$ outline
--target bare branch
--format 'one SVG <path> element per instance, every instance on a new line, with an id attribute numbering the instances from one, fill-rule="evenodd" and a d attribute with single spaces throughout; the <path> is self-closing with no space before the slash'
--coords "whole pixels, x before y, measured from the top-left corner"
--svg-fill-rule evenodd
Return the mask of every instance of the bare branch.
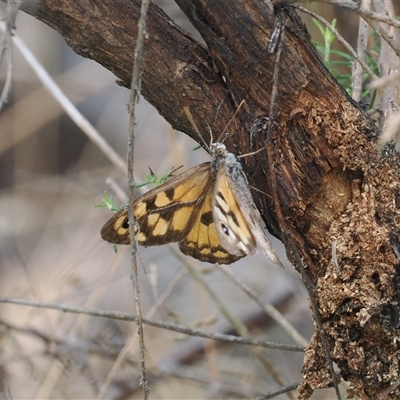
<path id="1" fill-rule="evenodd" d="M 15 28 L 15 21 L 21 2 L 21 0 L 12 1 L 8 0 L 5 11 L 5 15 L 2 19 L 6 20 L 5 24 L 0 25 L 0 29 L 4 32 L 0 40 L 0 67 L 3 62 L 5 58 L 7 64 L 6 71 L 6 80 L 2 91 L 0 97 L 0 112 L 4 105 L 8 100 L 8 96 L 10 91 L 13 75 L 13 55 L 12 40 L 13 32 Z"/>
<path id="2" fill-rule="evenodd" d="M 298 345 L 282 344 L 273 342 L 256 340 L 230 335 L 226 335 L 217 333 L 213 334 L 188 328 L 175 324 L 152 320 L 147 318 L 143 318 L 143 323 L 147 325 L 173 331 L 184 334 L 206 338 L 226 342 L 263 347 L 267 348 L 301 352 L 303 351 L 303 347 Z M 100 310 L 83 307 L 73 307 L 62 305 L 56 303 L 40 302 L 15 298 L 0 297 L 0 303 L 4 303 L 28 306 L 31 307 L 49 309 L 70 313 L 87 315 L 127 321 L 136 321 L 136 316 L 130 314 L 117 311 L 110 311 Z"/>
<path id="3" fill-rule="evenodd" d="M 360 18 L 359 23 L 358 37 L 357 44 L 357 60 L 365 60 L 365 58 L 368 42 L 369 29 L 367 24 L 364 20 Z M 353 63 L 352 74 L 352 96 L 356 101 L 360 101 L 361 99 L 363 80 L 363 70 L 362 65 L 358 62 Z M 362 0 L 362 5 L 369 9 L 371 2 L 368 0 Z"/>
<path id="4" fill-rule="evenodd" d="M 140 96 L 142 57 L 146 32 L 147 14 L 150 0 L 142 0 L 142 2 L 138 24 L 138 33 L 134 56 L 134 60 L 131 83 L 129 109 L 128 159 L 128 180 L 129 214 L 129 222 L 130 238 L 136 238 L 136 225 L 134 213 L 134 202 L 135 198 L 134 189 L 135 185 L 134 178 L 134 146 L 136 134 L 136 121 L 135 117 L 136 105 L 138 103 Z M 132 271 L 132 276 L 137 318 L 140 354 L 141 374 L 141 384 L 143 388 L 144 399 L 147 400 L 150 392 L 148 384 L 145 359 L 145 347 L 142 315 L 140 301 L 140 289 L 138 275 L 136 251 L 137 253 L 137 241 L 133 239 L 130 244 L 131 249 Z"/>
<path id="5" fill-rule="evenodd" d="M 400 28 L 400 21 L 395 19 L 373 11 L 361 7 L 360 3 L 355 2 L 351 1 L 333 0 L 321 0 L 321 2 L 326 3 L 333 4 L 341 7 L 350 9 L 357 12 L 357 13 L 364 17 L 370 18 L 380 22 L 384 22 L 396 28 Z"/>

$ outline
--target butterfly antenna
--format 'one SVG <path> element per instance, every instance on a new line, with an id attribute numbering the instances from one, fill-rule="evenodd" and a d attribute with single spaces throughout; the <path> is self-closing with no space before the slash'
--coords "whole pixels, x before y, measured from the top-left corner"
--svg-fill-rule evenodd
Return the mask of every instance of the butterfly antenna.
<path id="1" fill-rule="evenodd" d="M 216 111 L 213 123 L 213 125 L 214 127 L 218 119 L 219 113 L 221 109 L 221 108 L 225 101 L 228 95 L 228 93 L 226 93 L 224 97 L 219 104 Z"/>
<path id="2" fill-rule="evenodd" d="M 213 141 L 213 133 L 211 128 L 207 123 L 208 130 L 209 128 L 210 140 L 210 146 L 208 148 L 209 150 L 211 146 L 214 142 Z"/>
<path id="3" fill-rule="evenodd" d="M 226 130 L 231 123 L 233 121 L 240 109 L 243 105 L 245 102 L 245 100 L 242 100 L 237 108 L 235 112 L 224 128 L 218 140 L 219 143 L 223 143 L 228 134 L 226 131 Z M 225 138 L 223 140 L 222 138 L 224 134 L 225 136 Z"/>
<path id="4" fill-rule="evenodd" d="M 208 145 L 205 140 L 197 126 L 195 122 L 192 114 L 188 106 L 184 106 L 183 109 L 190 123 L 197 134 L 199 139 L 201 140 L 205 148 L 208 148 Z"/>
<path id="5" fill-rule="evenodd" d="M 238 155 L 237 154 L 236 158 L 242 158 L 255 155 L 264 150 L 267 148 L 267 144 L 264 145 L 264 146 L 257 150 L 249 153 Z"/>

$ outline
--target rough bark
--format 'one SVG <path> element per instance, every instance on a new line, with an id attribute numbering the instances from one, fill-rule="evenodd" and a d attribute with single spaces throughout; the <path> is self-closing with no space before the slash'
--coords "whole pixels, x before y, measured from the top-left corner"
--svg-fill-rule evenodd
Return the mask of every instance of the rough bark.
<path id="1" fill-rule="evenodd" d="M 292 8 L 283 8 L 285 32 L 279 69 L 279 79 L 272 136 L 266 150 L 242 160 L 250 183 L 267 194 L 252 193 L 270 230 L 287 244 L 289 257 L 297 267 L 295 254 L 299 254 L 315 287 L 315 295 L 332 358 L 339 368 L 341 376 L 352 384 L 352 394 L 364 399 L 375 399 L 398 379 L 400 354 L 397 336 L 400 320 L 398 311 L 400 280 L 399 270 L 400 244 L 397 231 L 400 196 L 398 156 L 390 146 L 382 154 L 376 150 L 376 127 L 362 109 L 355 104 L 325 69 L 310 42 L 306 29 Z M 228 149 L 238 155 L 263 147 L 266 137 L 265 122 L 269 112 L 276 52 L 269 54 L 267 50 L 276 22 L 276 12 L 270 2 L 259 0 L 176 0 L 206 42 L 207 48 L 180 29 L 154 5 L 150 6 L 145 54 L 143 60 L 142 93 L 172 125 L 200 141 L 200 135 L 209 143 L 211 128 L 217 137 L 242 100 L 246 100 L 229 129 L 231 133 L 226 140 Z M 82 56 L 92 58 L 114 72 L 124 86 L 129 86 L 140 2 L 115 0 L 42 0 L 35 3 L 24 1 L 21 8 L 60 32 L 71 47 Z M 306 351 L 303 382 L 299 389 L 300 398 L 308 398 L 315 389 L 333 384 L 317 332 Z M 387 399 L 399 398 L 400 392 L 396 390 L 385 395 Z M 332 248 L 337 253 L 332 263 Z"/>

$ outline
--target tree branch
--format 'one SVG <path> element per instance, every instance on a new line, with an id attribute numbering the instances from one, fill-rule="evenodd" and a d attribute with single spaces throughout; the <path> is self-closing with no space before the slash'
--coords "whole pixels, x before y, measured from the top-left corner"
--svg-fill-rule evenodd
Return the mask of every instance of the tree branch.
<path id="1" fill-rule="evenodd" d="M 324 348 L 320 335 L 315 335 L 307 350 L 304 365 L 304 380 L 299 389 L 300 398 L 307 398 L 317 388 L 330 385 L 334 377 L 324 376 L 326 365 L 325 351 L 340 369 L 341 375 L 351 382 L 354 394 L 363 398 L 375 398 L 397 380 L 399 352 L 397 346 L 400 294 L 398 262 L 392 248 L 398 241 L 400 221 L 400 164 L 398 155 L 390 145 L 381 155 L 376 148 L 377 129 L 363 109 L 349 97 L 326 70 L 310 41 L 308 33 L 292 7 L 283 5 L 277 6 L 284 15 L 285 31 L 279 62 L 279 78 L 275 100 L 271 97 L 276 56 L 268 51 L 276 23 L 276 10 L 270 2 L 261 0 L 176 0 L 204 40 L 206 48 L 180 29 L 153 4 L 149 9 L 147 30 L 149 37 L 143 58 L 142 93 L 175 128 L 185 132 L 202 143 L 209 141 L 209 127 L 217 134 L 221 132 L 242 100 L 246 101 L 229 128 L 231 132 L 226 141 L 228 149 L 238 155 L 263 148 L 267 139 L 267 123 L 270 107 L 275 113 L 267 150 L 242 160 L 251 185 L 263 191 L 254 193 L 254 198 L 270 230 L 289 244 L 289 256 L 297 267 L 301 264 L 314 291 L 319 320 L 326 339 Z M 123 85 L 129 86 L 140 1 L 76 0 L 42 0 L 37 2 L 24 2 L 20 8 L 58 30 L 76 52 L 97 61 L 116 74 Z M 398 389 L 394 388 L 387 398 L 398 399 Z M 336 250 L 335 263 L 332 262 L 332 242 Z M 368 18 L 381 17 L 368 12 Z"/>

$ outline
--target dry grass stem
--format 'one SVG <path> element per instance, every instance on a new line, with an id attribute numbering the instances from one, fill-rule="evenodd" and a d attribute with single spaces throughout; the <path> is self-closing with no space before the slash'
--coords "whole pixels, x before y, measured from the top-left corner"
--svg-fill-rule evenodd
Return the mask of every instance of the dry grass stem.
<path id="1" fill-rule="evenodd" d="M 136 133 L 136 106 L 140 97 L 142 54 L 144 46 L 144 41 L 146 33 L 147 14 L 150 0 L 142 0 L 139 20 L 138 23 L 138 34 L 135 49 L 130 92 L 129 111 L 128 155 L 127 157 L 128 169 L 128 187 L 129 209 L 129 223 L 130 237 L 135 238 L 136 225 L 133 211 L 133 207 L 135 197 L 134 192 L 134 148 Z M 138 276 L 137 259 L 136 255 L 137 249 L 137 243 L 134 238 L 131 242 L 132 278 L 137 317 L 138 331 L 140 354 L 141 376 L 141 385 L 143 389 L 143 396 L 144 400 L 148 399 L 150 390 L 148 385 L 147 374 L 145 359 L 145 347 L 143 327 L 142 314 L 140 300 L 140 288 Z M 120 360 L 123 356 L 121 353 Z"/>
<path id="2" fill-rule="evenodd" d="M 248 286 L 233 273 L 229 267 L 223 266 L 216 266 L 233 282 L 245 293 L 261 307 L 265 312 L 268 315 L 278 324 L 279 324 L 284 331 L 294 340 L 294 342 L 303 347 L 307 346 L 308 342 L 287 320 L 275 307 L 269 304 L 264 302 L 260 295 L 253 289 Z"/>
<path id="3" fill-rule="evenodd" d="M 300 11 L 310 15 L 314 18 L 319 21 L 327 27 L 335 36 L 340 43 L 347 49 L 363 68 L 373 80 L 379 78 L 373 72 L 363 59 L 359 57 L 357 53 L 354 49 L 330 23 L 323 18 L 317 14 L 305 8 L 300 6 L 294 5 L 294 7 Z"/>
<path id="4" fill-rule="evenodd" d="M 369 31 L 368 24 L 364 20 L 360 18 L 359 22 L 357 42 L 357 60 L 365 60 L 366 53 L 368 46 L 368 41 Z M 360 101 L 362 93 L 363 87 L 363 70 L 362 65 L 358 62 L 354 62 L 352 68 L 352 91 L 351 89 L 352 96 L 356 101 Z M 369 9 L 371 2 L 368 0 L 362 0 L 361 5 L 367 9 Z"/>
<path id="5" fill-rule="evenodd" d="M 226 342 L 247 345 L 258 346 L 266 348 L 276 349 L 299 352 L 303 352 L 303 347 L 298 345 L 284 344 L 229 335 L 221 334 L 218 333 L 214 334 L 192 329 L 172 323 L 151 320 L 147 318 L 143 318 L 143 323 L 150 326 L 173 331 L 192 336 L 196 336 Z M 4 303 L 27 306 L 30 307 L 56 310 L 60 312 L 87 315 L 97 317 L 107 318 L 125 321 L 136 321 L 136 316 L 124 312 L 93 309 L 85 307 L 73 307 L 62 305 L 57 303 L 41 302 L 16 298 L 12 298 L 0 297 L 0 303 Z M 31 329 L 18 328 L 20 331 L 24 331 L 31 335 Z"/>
<path id="6" fill-rule="evenodd" d="M 60 88 L 21 38 L 17 35 L 13 35 L 12 38 L 16 47 L 24 57 L 46 89 L 50 92 L 56 101 L 58 102 L 65 112 L 88 137 L 109 159 L 113 163 L 117 169 L 126 174 L 126 164 L 123 160 L 99 133 L 86 117 L 83 116 Z M 0 23 L 0 29 L 4 31 L 5 29 L 4 23 Z"/>

